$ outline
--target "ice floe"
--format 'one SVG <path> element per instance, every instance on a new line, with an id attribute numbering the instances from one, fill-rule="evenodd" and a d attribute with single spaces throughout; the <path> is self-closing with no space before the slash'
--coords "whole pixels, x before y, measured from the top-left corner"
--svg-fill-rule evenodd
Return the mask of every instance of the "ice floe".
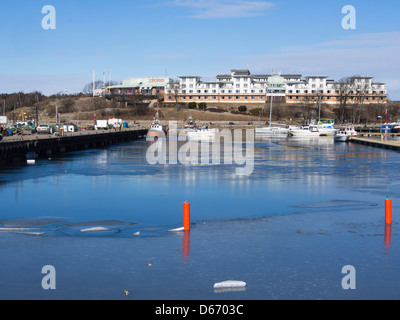
<path id="1" fill-rule="evenodd" d="M 217 283 L 214 284 L 214 289 L 227 288 L 242 288 L 246 286 L 246 282 L 242 281 L 232 280 L 228 280 L 226 281 L 225 281 Z"/>
<path id="2" fill-rule="evenodd" d="M 110 231 L 110 229 L 109 228 L 101 227 L 93 227 L 89 228 L 82 229 L 79 231 L 84 233 L 87 232 L 99 232 Z"/>

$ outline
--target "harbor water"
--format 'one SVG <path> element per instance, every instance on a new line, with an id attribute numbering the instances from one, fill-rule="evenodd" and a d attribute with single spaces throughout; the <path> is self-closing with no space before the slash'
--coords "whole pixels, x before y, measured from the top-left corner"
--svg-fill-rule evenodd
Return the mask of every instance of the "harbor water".
<path id="1" fill-rule="evenodd" d="M 257 138 L 254 147 L 254 171 L 248 176 L 235 175 L 236 164 L 149 164 L 146 158 L 149 142 L 140 140 L 108 147 L 65 154 L 58 157 L 37 160 L 34 165 L 0 167 L 0 299 L 205 299 L 209 300 L 284 299 L 398 299 L 400 295 L 399 280 L 400 257 L 398 211 L 400 200 L 400 157 L 398 152 L 349 143 L 334 143 L 332 137 L 304 138 Z M 53 291 L 42 288 L 42 266 L 55 266 L 58 286 Z M 185 200 L 191 203 L 191 232 L 167 232 L 182 225 L 182 204 Z M 212 284 L 226 280 L 246 281 L 247 286 L 241 290 L 215 291 Z M 352 265 L 356 272 L 356 289 L 344 289 L 342 267 Z M 393 200 L 393 225 L 385 228 L 384 203 L 387 196 Z"/>

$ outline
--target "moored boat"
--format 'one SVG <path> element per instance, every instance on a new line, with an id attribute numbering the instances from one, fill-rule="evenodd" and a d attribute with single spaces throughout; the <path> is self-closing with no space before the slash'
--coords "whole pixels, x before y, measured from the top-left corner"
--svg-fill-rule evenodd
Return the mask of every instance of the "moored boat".
<path id="1" fill-rule="evenodd" d="M 164 127 L 159 120 L 159 117 L 158 110 L 151 125 L 147 133 L 146 141 L 153 141 L 158 140 L 161 136 L 161 138 L 165 138 L 165 132 Z"/>
<path id="2" fill-rule="evenodd" d="M 273 136 L 287 136 L 289 132 L 289 130 L 288 128 L 276 127 L 265 127 L 261 128 L 256 128 L 255 131 L 256 135 Z"/>
<path id="3" fill-rule="evenodd" d="M 339 130 L 335 132 L 334 139 L 335 142 L 347 142 L 349 141 L 351 137 L 356 137 L 357 135 L 357 133 L 354 128 L 349 128 L 347 127 L 343 130 Z"/>
<path id="4" fill-rule="evenodd" d="M 304 125 L 299 128 L 292 128 L 294 127 L 289 128 L 289 135 L 294 136 L 320 136 L 321 134 L 321 133 L 316 125 Z"/>
<path id="5" fill-rule="evenodd" d="M 334 135 L 337 131 L 338 129 L 334 127 L 334 124 L 332 123 L 322 123 L 317 126 L 318 130 L 320 133 L 320 135 Z"/>

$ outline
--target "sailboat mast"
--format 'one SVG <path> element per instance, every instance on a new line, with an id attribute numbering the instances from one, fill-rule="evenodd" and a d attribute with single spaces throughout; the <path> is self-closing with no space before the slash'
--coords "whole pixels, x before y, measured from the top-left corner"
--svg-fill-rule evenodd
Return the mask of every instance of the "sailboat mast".
<path id="1" fill-rule="evenodd" d="M 273 99 L 272 91 L 271 89 L 271 94 L 270 98 L 271 102 L 270 109 L 270 114 L 269 127 L 271 128 L 272 115 Z"/>

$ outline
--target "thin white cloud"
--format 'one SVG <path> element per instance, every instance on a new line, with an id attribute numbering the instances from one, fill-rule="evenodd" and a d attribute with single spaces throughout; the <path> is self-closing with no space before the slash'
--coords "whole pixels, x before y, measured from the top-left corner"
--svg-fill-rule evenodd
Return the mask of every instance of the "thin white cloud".
<path id="1" fill-rule="evenodd" d="M 392 31 L 394 32 L 371 33 L 355 35 L 342 40 L 331 41 L 322 43 L 319 46 L 326 47 L 332 46 L 335 47 L 341 46 L 342 47 L 360 47 L 364 46 L 369 47 L 387 46 L 400 45 L 400 31 Z"/>
<path id="2" fill-rule="evenodd" d="M 172 4 L 179 7 L 185 7 L 193 12 L 191 17 L 199 19 L 210 19 L 233 18 L 243 18 L 261 16 L 265 14 L 267 10 L 271 9 L 275 5 L 271 2 L 263 1 L 229 0 L 175 0 Z"/>

